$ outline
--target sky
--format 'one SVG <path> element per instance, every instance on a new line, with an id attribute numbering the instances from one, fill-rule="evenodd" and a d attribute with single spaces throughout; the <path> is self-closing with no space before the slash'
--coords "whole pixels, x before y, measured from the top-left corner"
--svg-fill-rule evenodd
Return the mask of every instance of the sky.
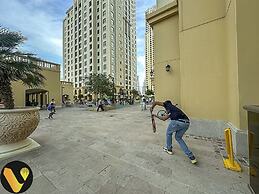
<path id="1" fill-rule="evenodd" d="M 0 0 L 0 26 L 8 28 L 12 31 L 19 31 L 28 39 L 22 47 L 22 50 L 33 53 L 42 59 L 57 63 L 62 65 L 62 31 L 63 19 L 67 10 L 72 4 L 72 0 Z M 156 0 L 136 0 L 137 38 L 137 65 L 140 82 L 140 86 L 142 87 L 145 75 L 145 25 L 145 10 L 155 5 Z"/>

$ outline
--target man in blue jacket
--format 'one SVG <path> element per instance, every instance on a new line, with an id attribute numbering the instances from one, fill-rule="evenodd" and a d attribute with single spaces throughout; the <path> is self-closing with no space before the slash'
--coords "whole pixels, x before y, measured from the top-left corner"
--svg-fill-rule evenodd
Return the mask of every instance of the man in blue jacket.
<path id="1" fill-rule="evenodd" d="M 179 144 L 184 153 L 186 154 L 193 164 L 194 164 L 198 163 L 195 157 L 192 152 L 191 152 L 182 138 L 185 133 L 189 127 L 190 123 L 188 116 L 180 109 L 173 105 L 171 101 L 169 100 L 168 100 L 164 102 L 159 102 L 157 101 L 153 102 L 152 106 L 150 109 L 151 113 L 156 105 L 161 106 L 162 106 L 166 109 L 167 113 L 166 115 L 162 116 L 160 116 L 153 114 L 152 115 L 157 118 L 164 121 L 168 120 L 170 118 L 171 120 L 167 128 L 166 135 L 166 146 L 162 147 L 164 151 L 171 155 L 173 154 L 172 149 L 172 135 L 175 131 L 175 138 L 176 140 Z"/>

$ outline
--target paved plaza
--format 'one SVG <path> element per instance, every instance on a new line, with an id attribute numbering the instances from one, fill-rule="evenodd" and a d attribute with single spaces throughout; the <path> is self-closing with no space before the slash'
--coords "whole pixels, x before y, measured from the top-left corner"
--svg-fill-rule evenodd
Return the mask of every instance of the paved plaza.
<path id="1" fill-rule="evenodd" d="M 34 181 L 32 187 L 25 193 L 36 194 L 89 194 L 93 193 L 112 194 L 167 194 L 171 193 L 176 194 L 213 194 L 234 193 L 232 194 L 250 193 L 247 186 L 248 178 L 247 172 L 238 173 L 224 169 L 222 159 L 218 152 L 215 152 L 215 148 L 211 140 L 197 138 L 190 136 L 185 137 L 187 143 L 196 156 L 199 163 L 197 166 L 191 164 L 188 159 L 179 148 L 178 144 L 174 142 L 174 155 L 169 155 L 162 151 L 162 147 L 165 141 L 165 134 L 166 122 L 157 121 L 158 129 L 158 134 L 153 134 L 151 125 L 149 111 L 142 112 L 139 106 L 133 106 L 100 113 L 92 111 L 88 111 L 84 108 L 69 108 L 59 109 L 53 120 L 47 120 L 47 111 L 41 111 L 41 120 L 39 126 L 31 137 L 41 144 L 41 148 L 0 162 L 2 168 L 8 161 L 19 160 L 26 162 L 31 167 L 34 174 Z M 3 194 L 7 193 L 0 186 L 0 193 Z"/>

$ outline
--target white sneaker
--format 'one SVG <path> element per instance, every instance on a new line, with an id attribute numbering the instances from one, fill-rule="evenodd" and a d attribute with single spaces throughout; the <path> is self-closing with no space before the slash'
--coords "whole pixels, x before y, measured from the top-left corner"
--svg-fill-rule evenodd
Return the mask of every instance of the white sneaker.
<path id="1" fill-rule="evenodd" d="M 163 147 L 163 150 L 170 155 L 174 155 L 173 154 L 172 150 L 170 150 L 165 147 Z"/>
<path id="2" fill-rule="evenodd" d="M 194 156 L 189 158 L 190 159 L 192 164 L 197 164 L 197 161 L 195 157 Z"/>

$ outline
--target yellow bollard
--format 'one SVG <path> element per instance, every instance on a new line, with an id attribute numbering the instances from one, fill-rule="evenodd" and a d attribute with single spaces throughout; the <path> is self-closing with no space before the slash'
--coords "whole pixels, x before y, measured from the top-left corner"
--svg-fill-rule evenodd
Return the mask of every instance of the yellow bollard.
<path id="1" fill-rule="evenodd" d="M 233 149 L 232 138 L 231 129 L 229 128 L 227 129 L 225 129 L 224 134 L 225 132 L 226 149 L 228 157 L 229 158 L 223 159 L 224 165 L 225 168 L 235 171 L 241 172 L 241 167 L 234 159 Z"/>

